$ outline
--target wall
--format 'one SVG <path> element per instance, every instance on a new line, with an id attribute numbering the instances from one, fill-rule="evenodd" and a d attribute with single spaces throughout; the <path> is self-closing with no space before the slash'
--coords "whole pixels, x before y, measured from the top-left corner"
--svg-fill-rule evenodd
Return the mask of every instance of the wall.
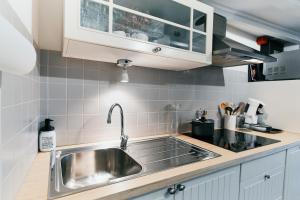
<path id="1" fill-rule="evenodd" d="M 38 0 L 39 2 L 39 45 L 40 49 L 56 50 L 58 51 L 62 49 L 63 43 L 63 7 L 64 1 L 60 0 Z"/>
<path id="2" fill-rule="evenodd" d="M 299 104 L 300 100 L 299 90 L 300 86 L 300 80 L 292 80 L 290 81 L 277 81 L 265 82 L 249 83 L 249 96 L 256 98 L 266 103 L 265 109 L 267 114 L 267 122 L 271 125 L 275 127 L 293 132 L 300 132 L 299 119 L 300 108 Z"/>
<path id="3" fill-rule="evenodd" d="M 300 132 L 299 119 L 300 108 L 297 103 L 300 102 L 300 96 L 297 91 L 299 90 L 300 86 L 300 80 L 277 81 L 263 82 L 247 82 L 247 67 L 236 67 L 234 68 L 228 68 L 228 70 L 234 71 L 238 70 L 241 75 L 245 77 L 245 81 L 243 85 L 243 90 L 247 92 L 244 95 L 246 100 L 249 98 L 254 98 L 262 101 L 266 104 L 264 110 L 265 114 L 264 119 L 266 123 L 274 127 L 282 129 L 287 131 L 294 132 Z"/>
<path id="4" fill-rule="evenodd" d="M 60 52 L 41 50 L 41 111 L 42 119 L 48 117 L 54 119 L 57 132 L 57 140 L 59 145 L 93 142 L 110 139 L 119 139 L 120 123 L 118 108 L 114 112 L 111 126 L 106 124 L 106 119 L 109 108 L 113 103 L 118 102 L 124 107 L 126 132 L 131 138 L 158 134 L 175 133 L 178 125 L 180 131 L 185 131 L 190 128 L 188 124 L 194 116 L 196 109 L 203 108 L 208 109 L 210 117 L 215 119 L 219 125 L 219 117 L 216 106 L 223 100 L 242 100 L 245 95 L 243 88 L 246 83 L 246 77 L 244 73 L 237 71 L 233 72 L 219 68 L 211 67 L 188 71 L 178 72 L 138 67 L 129 68 L 130 84 L 119 83 L 120 68 L 116 67 L 115 64 L 82 60 L 62 58 Z"/>
<path id="5" fill-rule="evenodd" d="M 0 145 L 0 199 L 7 200 L 13 200 L 22 183 L 31 164 L 37 153 L 37 144 L 39 112 L 39 66 L 38 64 L 30 74 L 23 76 L 18 76 L 3 72 L 0 74 L 1 82 L 1 106 L 0 110 L 1 114 Z"/>

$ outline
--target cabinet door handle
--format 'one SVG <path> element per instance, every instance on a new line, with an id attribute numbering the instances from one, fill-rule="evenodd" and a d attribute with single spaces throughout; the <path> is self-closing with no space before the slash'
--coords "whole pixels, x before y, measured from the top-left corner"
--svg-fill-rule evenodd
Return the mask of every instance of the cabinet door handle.
<path id="1" fill-rule="evenodd" d="M 157 47 L 152 50 L 154 52 L 152 53 L 157 53 L 161 51 L 163 49 L 161 47 Z"/>
<path id="2" fill-rule="evenodd" d="M 266 180 L 270 179 L 272 177 L 269 175 L 265 175 L 264 178 Z"/>
<path id="3" fill-rule="evenodd" d="M 185 189 L 185 185 L 179 184 L 178 186 L 177 184 L 177 189 L 180 191 L 184 191 Z"/>
<path id="4" fill-rule="evenodd" d="M 172 188 L 168 188 L 167 192 L 169 193 L 167 194 L 173 195 L 177 192 L 177 188 L 171 187 Z"/>

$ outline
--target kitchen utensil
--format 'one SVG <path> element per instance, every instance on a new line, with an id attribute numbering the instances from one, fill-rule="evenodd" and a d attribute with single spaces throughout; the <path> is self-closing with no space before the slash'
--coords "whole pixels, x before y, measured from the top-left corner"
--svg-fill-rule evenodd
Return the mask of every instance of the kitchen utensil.
<path id="1" fill-rule="evenodd" d="M 227 106 L 228 105 L 224 102 L 223 102 L 218 106 L 222 109 L 225 110 L 225 109 Z"/>
<path id="2" fill-rule="evenodd" d="M 232 107 L 232 103 L 228 102 L 224 101 L 226 102 L 221 102 L 220 107 L 225 110 L 226 107 Z"/>
<path id="3" fill-rule="evenodd" d="M 243 109 L 244 111 L 245 103 L 244 102 L 240 102 L 238 106 L 233 110 L 233 114 L 236 115 L 234 114 L 238 114 L 242 113 Z"/>
<path id="4" fill-rule="evenodd" d="M 227 114 L 225 108 L 228 107 L 229 103 L 228 105 L 228 102 L 222 102 L 219 106 L 219 107 L 221 114 L 222 116 L 223 114 L 223 110 L 225 114 Z"/>
<path id="5" fill-rule="evenodd" d="M 223 110 L 219 104 L 218 108 L 218 112 L 221 117 L 223 117 L 224 113 L 224 108 Z"/>
<path id="6" fill-rule="evenodd" d="M 243 114 L 245 112 L 245 108 L 246 104 L 243 102 L 241 102 L 239 108 L 238 112 L 241 114 Z"/>
<path id="7" fill-rule="evenodd" d="M 228 115 L 232 115 L 233 114 L 233 110 L 232 107 L 226 107 L 225 109 L 225 113 Z"/>

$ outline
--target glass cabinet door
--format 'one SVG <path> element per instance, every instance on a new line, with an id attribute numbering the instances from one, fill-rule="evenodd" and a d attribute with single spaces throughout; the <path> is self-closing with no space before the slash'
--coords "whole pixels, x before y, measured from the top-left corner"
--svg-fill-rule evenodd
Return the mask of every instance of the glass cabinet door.
<path id="1" fill-rule="evenodd" d="M 194 9 L 193 12 L 193 28 L 192 51 L 195 52 L 206 54 L 206 38 L 207 20 L 207 15 L 204 13 Z"/>
<path id="2" fill-rule="evenodd" d="M 206 52 L 206 35 L 201 34 L 196 32 L 193 32 L 193 44 L 192 51 L 205 54 Z"/>
<path id="3" fill-rule="evenodd" d="M 194 10 L 193 13 L 193 28 L 196 30 L 203 31 L 201 32 L 206 32 L 207 19 L 207 15 L 206 14 L 201 12 L 197 10 Z"/>
<path id="4" fill-rule="evenodd" d="M 207 25 L 207 14 L 176 2 L 172 0 L 112 0 L 113 4 L 109 4 L 109 0 L 80 0 L 80 26 L 83 27 L 105 32 L 111 32 L 116 35 L 124 37 L 127 37 L 168 46 L 204 54 L 206 53 Z M 110 15 L 114 18 L 109 19 Z M 112 30 L 109 29 L 111 24 Z"/>
<path id="5" fill-rule="evenodd" d="M 172 0 L 113 0 L 113 3 L 127 8 L 147 14 L 165 20 L 182 25 L 188 27 L 190 27 L 190 23 L 191 19 L 190 18 L 191 8 L 188 7 L 184 5 L 178 3 Z"/>
<path id="6" fill-rule="evenodd" d="M 113 33 L 122 36 L 124 36 L 146 41 L 152 42 L 165 45 L 182 49 L 189 50 L 190 48 L 189 44 L 190 38 L 190 31 L 186 29 L 175 26 L 148 18 L 131 13 L 118 9 L 114 8 L 113 13 Z"/>
<path id="7" fill-rule="evenodd" d="M 108 32 L 109 28 L 109 6 L 100 3 L 100 1 L 92 0 L 81 0 L 80 15 L 80 25 L 83 27 L 89 28 L 101 31 Z"/>

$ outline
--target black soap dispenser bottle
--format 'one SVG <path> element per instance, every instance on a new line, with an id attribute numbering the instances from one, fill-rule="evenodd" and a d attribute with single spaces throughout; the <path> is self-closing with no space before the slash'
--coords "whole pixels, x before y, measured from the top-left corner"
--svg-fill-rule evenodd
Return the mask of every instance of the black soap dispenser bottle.
<path id="1" fill-rule="evenodd" d="M 51 127 L 51 122 L 54 121 L 50 119 L 45 119 L 44 124 L 44 126 L 40 129 L 39 140 L 39 149 L 41 152 L 45 152 L 54 150 L 56 146 L 56 134 L 55 129 L 52 125 Z"/>

